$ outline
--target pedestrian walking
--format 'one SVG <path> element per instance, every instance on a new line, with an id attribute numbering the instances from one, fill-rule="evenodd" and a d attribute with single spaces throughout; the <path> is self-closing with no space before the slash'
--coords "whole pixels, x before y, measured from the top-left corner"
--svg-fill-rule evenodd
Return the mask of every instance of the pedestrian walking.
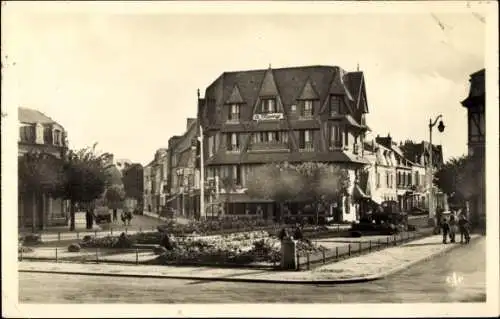
<path id="1" fill-rule="evenodd" d="M 89 209 L 88 208 L 85 212 L 86 224 L 86 229 L 91 229 L 91 214 Z"/>
<path id="2" fill-rule="evenodd" d="M 453 212 L 452 212 L 449 219 L 449 235 L 450 241 L 451 243 L 455 243 L 455 238 L 457 223 L 456 218 Z"/>
<path id="3" fill-rule="evenodd" d="M 125 227 L 126 225 L 126 216 L 125 212 L 122 211 L 121 214 L 121 219 L 124 225 Z"/>
<path id="4" fill-rule="evenodd" d="M 118 220 L 117 213 L 117 208 L 113 208 L 113 222 L 116 222 Z"/>
<path id="5" fill-rule="evenodd" d="M 458 224 L 460 233 L 460 243 L 464 243 L 464 239 L 465 241 L 465 243 L 468 244 L 470 240 L 469 222 L 466 217 L 465 214 L 461 214 L 459 218 Z"/>
<path id="6" fill-rule="evenodd" d="M 446 217 L 443 217 L 441 220 L 441 229 L 443 233 L 443 244 L 446 244 L 447 242 L 448 235 L 450 230 L 450 226 Z"/>
<path id="7" fill-rule="evenodd" d="M 130 226 L 132 218 L 133 218 L 132 213 L 130 210 L 126 212 L 126 219 L 129 226 Z"/>

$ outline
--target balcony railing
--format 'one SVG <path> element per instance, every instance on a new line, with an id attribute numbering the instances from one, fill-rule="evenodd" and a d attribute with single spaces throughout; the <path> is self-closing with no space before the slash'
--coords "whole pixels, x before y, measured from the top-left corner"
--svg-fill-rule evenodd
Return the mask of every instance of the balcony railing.
<path id="1" fill-rule="evenodd" d="M 272 141 L 270 142 L 255 142 L 251 144 L 250 151 L 256 151 L 275 150 L 287 150 L 289 149 L 287 143 L 282 142 L 278 141 Z"/>
<path id="2" fill-rule="evenodd" d="M 305 142 L 302 146 L 301 144 L 299 151 L 302 152 L 310 152 L 314 150 L 313 145 L 313 143 L 311 142 Z"/>
<path id="3" fill-rule="evenodd" d="M 305 119 L 309 119 L 313 117 L 312 110 L 308 109 L 304 110 L 303 110 L 300 116 L 300 118 Z"/>
<path id="4" fill-rule="evenodd" d="M 231 113 L 227 121 L 229 123 L 239 123 L 240 121 L 240 114 L 238 113 Z"/>
<path id="5" fill-rule="evenodd" d="M 236 145 L 231 145 L 233 146 L 229 146 L 227 149 L 227 152 L 234 153 L 239 153 L 241 151 L 240 147 Z"/>
<path id="6" fill-rule="evenodd" d="M 343 144 L 341 140 L 337 140 L 335 141 L 331 141 L 331 143 L 329 149 L 332 150 L 339 150 L 343 149 Z"/>

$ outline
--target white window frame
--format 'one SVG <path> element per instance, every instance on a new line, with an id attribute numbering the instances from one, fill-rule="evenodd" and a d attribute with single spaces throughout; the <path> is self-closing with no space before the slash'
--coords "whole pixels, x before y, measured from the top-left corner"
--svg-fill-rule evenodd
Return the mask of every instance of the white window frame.
<path id="1" fill-rule="evenodd" d="M 235 122 L 239 122 L 240 120 L 240 105 L 238 104 L 231 104 L 230 107 L 229 117 L 229 121 Z"/>
<path id="2" fill-rule="evenodd" d="M 313 113 L 313 100 L 304 100 L 304 107 L 302 116 L 308 118 L 312 117 Z"/>
<path id="3" fill-rule="evenodd" d="M 277 108 L 276 105 L 276 99 L 274 98 L 263 98 L 261 104 L 262 102 L 262 113 L 268 114 L 271 113 L 276 113 Z M 272 110 L 271 108 L 272 105 Z"/>
<path id="4" fill-rule="evenodd" d="M 299 149 L 301 150 L 299 151 L 313 151 L 314 147 L 313 144 L 313 140 L 312 131 L 310 130 L 304 130 L 299 133 L 300 134 L 304 134 L 304 147 Z"/>
<path id="5" fill-rule="evenodd" d="M 343 148 L 344 143 L 342 135 L 342 128 L 338 125 L 332 125 L 330 128 L 330 148 L 333 149 L 339 149 Z M 340 142 L 338 146 L 336 142 Z"/>
<path id="6" fill-rule="evenodd" d="M 240 152 L 239 137 L 237 133 L 230 133 L 230 138 L 231 152 Z"/>

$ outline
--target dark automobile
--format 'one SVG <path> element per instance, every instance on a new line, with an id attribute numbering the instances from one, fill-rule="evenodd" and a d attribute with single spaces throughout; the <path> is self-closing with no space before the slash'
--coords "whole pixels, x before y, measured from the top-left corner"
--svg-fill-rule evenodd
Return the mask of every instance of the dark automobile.
<path id="1" fill-rule="evenodd" d="M 159 215 L 162 217 L 167 218 L 174 218 L 177 214 L 176 210 L 171 207 L 164 207 L 166 206 L 162 207 Z"/>

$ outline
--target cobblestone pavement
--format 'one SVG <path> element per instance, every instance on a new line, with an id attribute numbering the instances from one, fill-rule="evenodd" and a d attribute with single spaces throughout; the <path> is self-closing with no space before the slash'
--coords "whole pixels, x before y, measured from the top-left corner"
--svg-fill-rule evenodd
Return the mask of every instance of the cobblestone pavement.
<path id="1" fill-rule="evenodd" d="M 257 283 L 238 283 L 211 281 L 146 278 L 126 278 L 30 273 L 19 272 L 19 294 L 21 302 L 36 303 L 272 303 L 281 302 L 304 303 L 380 303 L 451 302 L 484 302 L 486 298 L 485 281 L 485 239 L 483 237 L 428 261 L 417 264 L 408 269 L 381 280 L 357 284 L 329 285 L 281 285 Z M 208 271 L 200 268 L 200 272 Z M 220 276 L 225 270 L 220 270 Z"/>

